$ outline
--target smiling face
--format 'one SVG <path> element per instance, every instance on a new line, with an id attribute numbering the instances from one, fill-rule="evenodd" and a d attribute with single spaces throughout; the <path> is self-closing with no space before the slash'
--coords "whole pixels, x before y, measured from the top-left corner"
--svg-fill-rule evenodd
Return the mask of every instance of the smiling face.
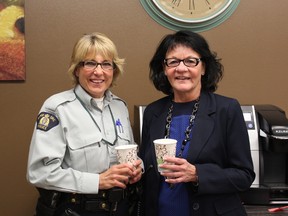
<path id="1" fill-rule="evenodd" d="M 198 65 L 194 67 L 188 67 L 184 65 L 182 60 L 179 65 L 175 67 L 169 67 L 164 65 L 165 76 L 166 75 L 173 89 L 174 95 L 174 102 L 185 102 L 197 99 L 200 95 L 201 89 L 201 76 L 205 74 L 205 69 L 204 65 L 201 60 Z M 166 59 L 170 58 L 181 59 L 179 60 L 190 58 L 201 58 L 201 56 L 192 49 L 185 46 L 180 45 L 167 52 Z"/>
<path id="2" fill-rule="evenodd" d="M 101 66 L 102 65 L 97 65 L 97 67 L 93 70 L 88 70 L 82 66 L 78 68 L 76 72 L 76 76 L 77 76 L 79 80 L 79 84 L 86 90 L 86 92 L 94 98 L 99 98 L 103 97 L 106 90 L 111 86 L 113 79 L 113 73 L 114 73 L 113 69 L 109 70 L 103 70 Z M 110 62 L 112 63 L 112 59 L 107 59 L 102 56 L 103 55 L 96 54 L 96 56 L 93 54 L 88 54 L 84 60 L 91 60 L 97 62 L 97 63 Z"/>

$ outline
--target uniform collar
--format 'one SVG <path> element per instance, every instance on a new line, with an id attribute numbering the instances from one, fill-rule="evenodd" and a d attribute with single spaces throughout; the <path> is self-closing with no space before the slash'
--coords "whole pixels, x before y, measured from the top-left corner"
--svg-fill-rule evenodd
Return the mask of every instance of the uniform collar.
<path id="1" fill-rule="evenodd" d="M 91 110 L 96 107 L 95 100 L 94 102 L 93 97 L 86 92 L 82 87 L 82 86 L 78 84 L 75 88 L 75 92 L 77 95 L 85 105 L 87 108 Z M 110 103 L 113 99 L 115 97 L 109 89 L 104 93 L 104 98 L 103 103 L 104 103 L 103 107 L 104 107 Z"/>

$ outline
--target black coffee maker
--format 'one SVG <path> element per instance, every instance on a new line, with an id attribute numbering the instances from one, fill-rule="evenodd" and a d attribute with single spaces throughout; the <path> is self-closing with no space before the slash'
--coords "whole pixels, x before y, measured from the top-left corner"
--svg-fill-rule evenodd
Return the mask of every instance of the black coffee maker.
<path id="1" fill-rule="evenodd" d="M 273 105 L 254 105 L 256 121 L 256 128 L 258 132 L 258 137 L 259 147 L 256 154 L 257 158 L 253 160 L 254 169 L 258 171 L 256 172 L 257 184 L 253 184 L 248 191 L 246 191 L 240 194 L 245 205 L 246 204 L 288 204 L 288 120 L 283 110 Z M 253 153 L 255 156 L 255 151 Z"/>

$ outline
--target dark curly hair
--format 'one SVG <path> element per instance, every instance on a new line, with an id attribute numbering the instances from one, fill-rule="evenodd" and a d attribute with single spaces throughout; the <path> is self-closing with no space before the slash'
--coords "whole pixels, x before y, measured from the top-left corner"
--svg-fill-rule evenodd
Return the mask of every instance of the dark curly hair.
<path id="1" fill-rule="evenodd" d="M 218 86 L 217 87 L 218 82 L 222 79 L 224 67 L 220 62 L 221 59 L 218 59 L 216 53 L 211 51 L 207 42 L 202 36 L 198 34 L 191 31 L 186 30 L 182 30 L 172 34 L 166 35 L 162 40 L 159 45 L 156 51 L 149 64 L 150 68 L 150 72 L 149 76 L 154 85 L 156 89 L 163 92 L 164 94 L 169 95 L 173 94 L 173 90 L 164 72 L 164 60 L 166 56 L 167 52 L 174 49 L 176 46 L 180 45 L 191 48 L 200 55 L 202 61 L 205 65 L 205 74 L 202 76 L 201 81 L 202 87 L 201 91 L 215 92 Z"/>

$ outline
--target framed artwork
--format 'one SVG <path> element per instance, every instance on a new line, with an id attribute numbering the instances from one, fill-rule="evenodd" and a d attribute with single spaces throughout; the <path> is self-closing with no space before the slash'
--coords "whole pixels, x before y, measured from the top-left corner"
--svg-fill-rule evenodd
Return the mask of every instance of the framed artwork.
<path id="1" fill-rule="evenodd" d="M 24 0 L 0 0 L 0 81 L 7 80 L 25 80 L 26 75 L 25 68 L 25 34 L 24 11 Z"/>

